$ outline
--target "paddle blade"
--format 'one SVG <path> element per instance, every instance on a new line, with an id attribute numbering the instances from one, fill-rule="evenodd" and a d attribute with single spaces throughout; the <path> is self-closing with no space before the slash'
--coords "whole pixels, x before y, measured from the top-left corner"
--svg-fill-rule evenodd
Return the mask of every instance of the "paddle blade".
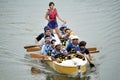
<path id="1" fill-rule="evenodd" d="M 39 47 L 30 47 L 32 48 L 27 48 L 26 51 L 29 52 L 38 51 L 42 49 Z"/>
<path id="2" fill-rule="evenodd" d="M 41 54 L 33 53 L 31 53 L 30 56 L 32 58 L 45 58 L 45 56 Z"/>
<path id="3" fill-rule="evenodd" d="M 96 51 L 98 49 L 95 47 L 88 47 L 87 49 L 90 51 Z"/>
<path id="4" fill-rule="evenodd" d="M 101 51 L 97 50 L 95 51 L 90 51 L 90 53 L 99 53 Z"/>
<path id="5" fill-rule="evenodd" d="M 24 49 L 35 47 L 37 47 L 37 45 L 28 45 L 23 47 L 26 48 Z"/>
<path id="6" fill-rule="evenodd" d="M 30 53 L 30 57 L 33 58 L 38 58 L 42 60 L 40 61 L 48 61 L 46 62 L 50 61 L 51 62 L 53 60 L 49 60 L 48 57 L 48 56 L 36 53 Z"/>

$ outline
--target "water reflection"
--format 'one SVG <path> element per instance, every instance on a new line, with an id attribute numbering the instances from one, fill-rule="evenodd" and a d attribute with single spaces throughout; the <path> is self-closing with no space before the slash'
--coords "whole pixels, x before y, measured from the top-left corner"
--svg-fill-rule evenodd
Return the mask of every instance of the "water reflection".
<path id="1" fill-rule="evenodd" d="M 35 67 L 31 67 L 31 74 L 40 74 L 41 72 L 41 70 Z"/>
<path id="2" fill-rule="evenodd" d="M 78 75 L 74 77 L 69 75 L 65 75 L 54 72 L 55 73 L 52 72 L 50 73 L 44 73 L 44 74 L 48 75 L 46 76 L 46 80 L 90 80 L 91 79 L 90 76 L 85 75 L 81 77 L 82 76 Z M 31 67 L 31 74 L 34 75 L 39 75 L 43 74 L 43 72 L 43 71 L 36 67 Z"/>
<path id="3" fill-rule="evenodd" d="M 90 80 L 90 76 L 85 76 L 81 77 L 79 76 L 73 77 L 69 77 L 66 75 L 60 75 L 52 74 L 48 74 L 46 78 L 46 80 Z"/>
<path id="4" fill-rule="evenodd" d="M 44 18 L 44 12 L 48 7 L 48 1 L 44 0 L 40 2 L 40 0 L 24 0 L 24 4 L 22 0 L 0 0 L 0 64 L 0 80 L 53 80 L 90 80 L 120 80 L 120 75 L 119 77 L 120 71 L 119 67 L 115 69 L 112 68 L 118 66 L 119 66 L 119 62 L 120 58 L 119 59 L 120 53 L 119 47 L 120 45 L 120 14 L 119 16 L 120 10 L 120 0 L 88 0 L 77 0 L 73 2 L 73 0 L 69 0 L 69 2 L 66 0 L 54 0 L 57 8 L 61 13 L 60 14 L 68 23 L 68 27 L 72 29 L 80 38 L 82 40 L 83 40 L 87 41 L 88 45 L 92 46 L 96 46 L 100 50 L 100 54 L 97 54 L 93 56 L 94 60 L 97 64 L 97 71 L 93 73 L 89 72 L 85 75 L 90 75 L 90 77 L 86 76 L 82 77 L 83 78 L 79 77 L 72 78 L 65 75 L 59 75 L 54 72 L 51 70 L 45 67 L 41 64 L 39 60 L 35 60 L 27 59 L 23 60 L 24 54 L 28 54 L 24 51 L 23 46 L 29 44 L 33 44 L 34 40 L 32 36 L 37 35 L 41 32 L 43 32 L 43 28 L 46 24 L 46 22 Z M 37 69 L 33 67 L 30 66 L 37 66 L 38 69 Z M 75 16 L 71 18 L 71 15 Z M 62 6 L 60 5 L 63 4 Z M 51 72 L 48 71 L 50 70 Z M 115 74 L 114 76 L 112 75 Z"/>

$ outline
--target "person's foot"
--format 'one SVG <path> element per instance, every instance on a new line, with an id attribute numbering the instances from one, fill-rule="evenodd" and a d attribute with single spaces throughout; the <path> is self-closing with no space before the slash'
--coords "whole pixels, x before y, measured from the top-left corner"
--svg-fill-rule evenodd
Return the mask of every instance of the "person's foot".
<path id="1" fill-rule="evenodd" d="M 90 66 L 91 68 L 95 67 L 95 64 L 91 63 L 90 62 Z"/>

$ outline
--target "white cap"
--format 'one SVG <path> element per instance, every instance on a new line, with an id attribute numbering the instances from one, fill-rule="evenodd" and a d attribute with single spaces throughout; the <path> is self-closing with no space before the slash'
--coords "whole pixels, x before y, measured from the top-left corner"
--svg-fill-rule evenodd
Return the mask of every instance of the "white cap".
<path id="1" fill-rule="evenodd" d="M 61 45 L 61 43 L 55 42 L 55 47 L 57 45 Z"/>
<path id="2" fill-rule="evenodd" d="M 72 37 L 75 35 L 70 35 L 69 38 L 72 39 Z"/>
<path id="3" fill-rule="evenodd" d="M 70 39 L 79 39 L 79 37 L 75 35 L 70 37 L 72 38 Z"/>

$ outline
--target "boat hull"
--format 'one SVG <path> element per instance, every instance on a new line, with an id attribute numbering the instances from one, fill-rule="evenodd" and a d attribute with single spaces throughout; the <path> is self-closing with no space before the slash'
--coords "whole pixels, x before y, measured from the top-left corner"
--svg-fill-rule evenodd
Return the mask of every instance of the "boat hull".
<path id="1" fill-rule="evenodd" d="M 73 62 L 69 60 L 67 66 L 65 63 L 65 65 L 61 63 L 59 63 L 55 61 L 47 61 L 47 64 L 57 72 L 63 74 L 72 75 L 78 73 L 82 73 L 86 72 L 86 70 L 87 60 L 84 61 L 83 64 L 76 64 L 78 63 L 70 65 L 69 64 L 70 61 L 71 63 Z"/>

